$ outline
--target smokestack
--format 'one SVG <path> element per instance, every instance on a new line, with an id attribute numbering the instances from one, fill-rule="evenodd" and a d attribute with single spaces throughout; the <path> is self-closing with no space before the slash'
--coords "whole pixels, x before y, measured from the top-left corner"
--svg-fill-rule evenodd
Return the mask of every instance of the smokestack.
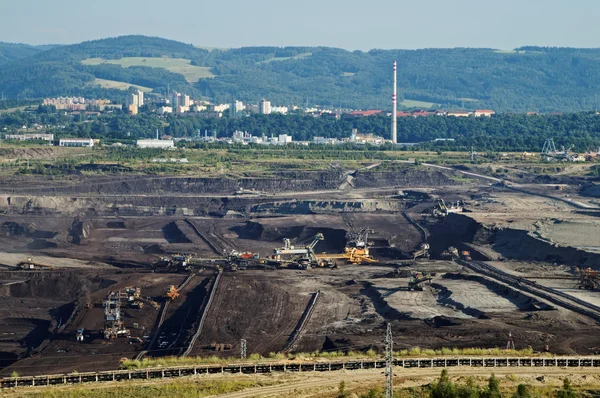
<path id="1" fill-rule="evenodd" d="M 392 120 L 391 133 L 391 137 L 393 144 L 397 144 L 397 64 L 394 60 L 393 71 L 393 85 L 392 108 Z"/>

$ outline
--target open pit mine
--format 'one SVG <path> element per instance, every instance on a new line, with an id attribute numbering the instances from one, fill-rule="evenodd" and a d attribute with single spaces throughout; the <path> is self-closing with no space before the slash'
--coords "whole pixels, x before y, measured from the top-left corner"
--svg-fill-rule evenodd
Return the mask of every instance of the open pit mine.
<path id="1" fill-rule="evenodd" d="M 597 185 L 581 176 L 549 181 L 515 175 L 508 181 L 453 168 L 409 164 L 394 172 L 374 167 L 360 171 L 282 172 L 270 178 L 222 178 L 90 176 L 61 181 L 19 175 L 2 180 L 0 190 L 0 376 L 77 372 L 117 369 L 121 359 L 170 356 L 239 356 L 242 343 L 249 353 L 338 351 L 382 351 L 387 323 L 393 328 L 395 348 L 506 347 L 507 343 L 557 354 L 593 354 L 600 351 L 600 224 Z"/>

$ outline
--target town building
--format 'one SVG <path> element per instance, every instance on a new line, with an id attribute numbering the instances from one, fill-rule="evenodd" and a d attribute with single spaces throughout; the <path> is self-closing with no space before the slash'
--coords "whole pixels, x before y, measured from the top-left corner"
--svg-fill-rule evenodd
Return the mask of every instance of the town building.
<path id="1" fill-rule="evenodd" d="M 231 105 L 229 109 L 230 109 L 230 116 L 232 117 L 236 117 L 240 115 L 241 113 L 245 108 L 243 102 L 239 101 L 234 101 Z"/>
<path id="2" fill-rule="evenodd" d="M 353 111 L 348 114 L 343 115 L 349 117 L 365 117 L 378 115 L 382 113 L 382 111 L 380 110 L 367 110 L 363 111 Z"/>
<path id="3" fill-rule="evenodd" d="M 272 113 L 271 105 L 271 102 L 266 100 L 267 99 L 262 99 L 258 107 L 258 113 L 267 115 Z"/>
<path id="4" fill-rule="evenodd" d="M 468 117 L 472 115 L 472 113 L 467 111 L 448 111 L 446 114 L 447 117 Z"/>
<path id="5" fill-rule="evenodd" d="M 31 134 L 6 134 L 5 137 L 6 140 L 13 140 L 22 141 L 35 140 L 50 141 L 54 141 L 54 134 L 40 134 L 33 133 Z"/>
<path id="6" fill-rule="evenodd" d="M 64 147 L 93 147 L 94 145 L 94 140 L 90 138 L 61 138 L 59 141 L 59 146 Z"/>
<path id="7" fill-rule="evenodd" d="M 475 110 L 474 112 L 474 116 L 477 117 L 490 117 L 496 113 L 492 110 Z"/>
<path id="8" fill-rule="evenodd" d="M 287 114 L 289 110 L 289 108 L 285 106 L 271 106 L 271 113 Z"/>
<path id="9" fill-rule="evenodd" d="M 169 140 L 143 139 L 145 140 L 137 140 L 136 145 L 139 148 L 149 148 L 168 149 L 173 148 L 175 147 L 173 139 Z"/>

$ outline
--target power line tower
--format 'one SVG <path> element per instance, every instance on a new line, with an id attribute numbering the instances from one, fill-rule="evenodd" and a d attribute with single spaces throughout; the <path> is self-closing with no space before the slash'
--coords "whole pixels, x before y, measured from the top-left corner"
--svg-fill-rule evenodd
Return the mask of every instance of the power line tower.
<path id="1" fill-rule="evenodd" d="M 241 350 L 240 355 L 241 353 L 241 359 L 246 359 L 247 355 L 247 343 L 246 339 L 241 339 L 241 343 L 240 346 Z"/>
<path id="2" fill-rule="evenodd" d="M 385 388 L 385 398 L 393 398 L 393 340 L 391 324 L 388 322 L 387 327 L 385 341 L 385 352 L 386 368 L 385 373 L 386 377 Z"/>
<path id="3" fill-rule="evenodd" d="M 515 350 L 515 346 L 512 334 L 513 333 L 509 331 L 508 339 L 506 349 L 507 351 L 514 350 Z"/>

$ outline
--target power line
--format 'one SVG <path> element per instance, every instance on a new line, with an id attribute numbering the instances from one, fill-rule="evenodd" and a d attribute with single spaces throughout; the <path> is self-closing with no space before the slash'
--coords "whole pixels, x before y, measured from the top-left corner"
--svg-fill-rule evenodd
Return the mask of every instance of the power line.
<path id="1" fill-rule="evenodd" d="M 387 327 L 385 341 L 385 355 L 386 367 L 385 374 L 386 378 L 385 385 L 385 398 L 393 398 L 393 340 L 391 324 L 388 322 Z"/>

